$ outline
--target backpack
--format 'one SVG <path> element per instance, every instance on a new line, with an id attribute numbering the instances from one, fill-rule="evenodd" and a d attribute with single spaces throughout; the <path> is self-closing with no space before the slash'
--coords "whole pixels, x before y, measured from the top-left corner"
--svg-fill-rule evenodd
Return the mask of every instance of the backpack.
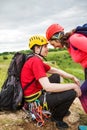
<path id="1" fill-rule="evenodd" d="M 87 23 L 81 26 L 77 26 L 75 32 L 75 33 L 79 33 L 84 35 L 87 36 Z"/>
<path id="2" fill-rule="evenodd" d="M 21 86 L 20 77 L 21 70 L 23 66 L 27 59 L 28 59 L 33 56 L 35 55 L 33 54 L 25 54 L 17 52 L 17 54 L 16 52 L 12 59 L 9 67 L 8 70 L 7 75 L 8 73 L 7 78 L 3 84 L 2 87 L 0 94 L 0 110 L 4 110 L 13 111 L 20 110 L 18 109 L 22 108 L 24 100 L 23 102 L 23 91 Z M 34 80 L 26 86 L 25 87 L 26 90 L 27 88 Z"/>

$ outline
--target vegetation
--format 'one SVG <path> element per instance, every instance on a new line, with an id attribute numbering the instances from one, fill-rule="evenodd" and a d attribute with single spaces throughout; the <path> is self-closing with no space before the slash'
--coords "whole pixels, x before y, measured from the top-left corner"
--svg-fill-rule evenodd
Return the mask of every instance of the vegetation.
<path id="1" fill-rule="evenodd" d="M 57 67 L 61 68 L 61 69 L 74 75 L 80 79 L 81 80 L 85 79 L 84 78 L 84 73 L 82 68 L 81 65 L 74 62 L 72 60 L 70 56 L 66 50 L 59 50 L 61 51 L 49 52 L 47 59 L 48 61 L 52 61 L 53 62 L 54 60 L 54 64 L 56 60 L 56 63 Z"/>
<path id="2" fill-rule="evenodd" d="M 53 65 L 53 66 L 58 67 L 63 70 L 65 70 L 65 71 L 73 74 L 79 78 L 81 80 L 85 79 L 84 78 L 84 74 L 82 69 L 80 65 L 76 63 L 73 62 L 70 56 L 66 50 L 60 50 L 50 49 L 49 53 L 47 57 L 47 61 Z M 0 87 L 1 87 L 7 75 L 7 70 L 9 66 L 11 60 L 15 52 L 10 52 L 12 53 L 8 52 L 7 52 L 0 54 Z M 22 51 L 20 52 L 26 53 L 30 53 L 30 51 L 28 50 L 26 51 Z M 70 82 L 67 78 L 65 81 L 66 82 Z"/>
<path id="3" fill-rule="evenodd" d="M 1 87 L 7 75 L 7 72 L 9 64 L 13 55 L 11 54 L 7 55 L 0 55 L 0 87 Z"/>

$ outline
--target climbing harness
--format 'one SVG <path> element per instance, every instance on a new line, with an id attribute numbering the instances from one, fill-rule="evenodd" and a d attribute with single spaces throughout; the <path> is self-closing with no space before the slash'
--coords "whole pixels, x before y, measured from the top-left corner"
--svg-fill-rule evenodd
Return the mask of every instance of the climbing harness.
<path id="1" fill-rule="evenodd" d="M 38 127 L 39 126 L 40 127 L 44 125 L 45 124 L 45 120 L 48 120 L 51 115 L 51 114 L 48 110 L 47 104 L 46 101 L 45 97 L 46 98 L 45 96 L 47 95 L 44 95 L 45 99 L 44 97 L 44 101 L 43 105 L 44 103 L 43 107 L 44 106 L 43 108 L 40 104 L 40 101 L 38 100 L 36 100 L 30 103 L 28 103 L 28 109 L 26 109 L 25 105 L 23 108 L 24 111 L 27 115 L 27 117 L 34 121 L 36 121 Z"/>

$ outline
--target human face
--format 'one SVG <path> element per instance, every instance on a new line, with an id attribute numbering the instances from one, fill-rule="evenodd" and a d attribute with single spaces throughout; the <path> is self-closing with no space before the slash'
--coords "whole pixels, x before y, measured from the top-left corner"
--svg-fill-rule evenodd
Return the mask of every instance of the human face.
<path id="1" fill-rule="evenodd" d="M 41 55 L 44 57 L 46 57 L 48 53 L 48 44 L 46 44 L 42 46 Z"/>
<path id="2" fill-rule="evenodd" d="M 55 48 L 62 48 L 62 46 L 59 40 L 50 40 L 49 43 Z"/>

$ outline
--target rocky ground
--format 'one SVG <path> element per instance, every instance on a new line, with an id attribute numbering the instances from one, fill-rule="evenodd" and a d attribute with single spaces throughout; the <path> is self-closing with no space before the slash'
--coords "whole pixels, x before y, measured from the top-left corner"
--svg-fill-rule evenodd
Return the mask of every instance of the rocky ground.
<path id="1" fill-rule="evenodd" d="M 58 130 L 55 125 L 55 123 L 50 121 L 51 120 L 46 121 L 44 126 L 42 127 L 38 127 L 35 122 L 33 122 L 26 118 L 26 114 L 21 110 L 19 111 L 15 112 L 17 113 L 5 112 L 0 112 L 0 130 L 45 130 L 43 129 L 48 130 Z M 78 130 L 78 126 L 81 125 L 87 125 L 87 116 L 84 111 L 77 97 L 73 103 L 70 109 L 71 113 L 69 116 L 64 118 L 64 122 L 65 120 L 69 125 L 69 129 L 66 130 Z"/>

